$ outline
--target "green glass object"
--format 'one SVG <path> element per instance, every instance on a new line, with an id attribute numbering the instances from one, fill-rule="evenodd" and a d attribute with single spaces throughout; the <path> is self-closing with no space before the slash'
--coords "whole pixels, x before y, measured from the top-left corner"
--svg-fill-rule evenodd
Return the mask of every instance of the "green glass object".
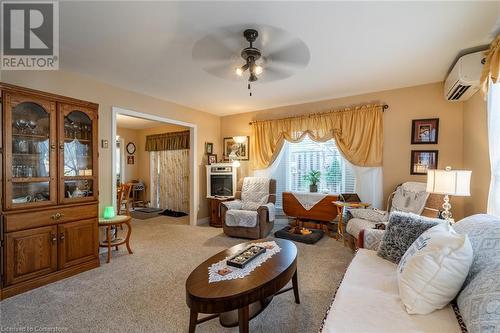
<path id="1" fill-rule="evenodd" d="M 104 212 L 103 215 L 104 219 L 110 219 L 114 217 L 115 217 L 115 212 L 113 207 L 111 206 L 109 206 L 104 208 Z"/>

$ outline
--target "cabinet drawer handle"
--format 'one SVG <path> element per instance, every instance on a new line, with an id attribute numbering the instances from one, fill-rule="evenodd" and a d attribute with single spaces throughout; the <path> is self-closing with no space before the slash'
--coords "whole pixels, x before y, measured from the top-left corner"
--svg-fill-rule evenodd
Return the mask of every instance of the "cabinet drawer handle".
<path id="1" fill-rule="evenodd" d="M 65 238 L 64 233 L 61 233 L 60 236 L 60 240 L 63 241 L 64 241 Z"/>
<path id="2" fill-rule="evenodd" d="M 56 145 L 55 144 L 51 144 L 50 148 L 52 149 L 50 150 L 55 150 L 56 149 Z"/>
<path id="3" fill-rule="evenodd" d="M 64 214 L 60 213 L 57 213 L 53 215 L 52 214 L 51 219 L 55 220 L 59 220 L 59 219 L 64 217 Z"/>
<path id="4" fill-rule="evenodd" d="M 64 144 L 60 144 L 59 146 L 60 150 L 64 150 Z"/>
<path id="5" fill-rule="evenodd" d="M 56 234 L 52 234 L 51 237 L 53 238 L 51 239 L 53 244 L 54 243 L 57 241 L 57 237 Z"/>

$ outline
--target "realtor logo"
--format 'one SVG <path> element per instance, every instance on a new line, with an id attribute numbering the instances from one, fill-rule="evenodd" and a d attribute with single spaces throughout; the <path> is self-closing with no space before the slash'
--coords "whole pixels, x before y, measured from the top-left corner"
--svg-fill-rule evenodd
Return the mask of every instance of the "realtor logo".
<path id="1" fill-rule="evenodd" d="M 54 1 L 2 1 L 1 6 L 1 55 L 0 70 L 57 70 L 59 67 L 59 13 L 58 2 Z"/>

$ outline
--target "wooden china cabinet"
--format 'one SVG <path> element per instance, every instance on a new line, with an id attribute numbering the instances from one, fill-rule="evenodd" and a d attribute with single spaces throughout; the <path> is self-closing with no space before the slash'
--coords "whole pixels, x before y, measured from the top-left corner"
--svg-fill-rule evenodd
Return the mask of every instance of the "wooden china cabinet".
<path id="1" fill-rule="evenodd" d="M 2 205 L 0 229 L 1 271 L 0 295 L 2 299 L 75 274 L 99 266 L 98 247 L 98 150 L 97 139 L 98 105 L 93 103 L 0 83 L 2 110 L 0 144 L 2 156 L 1 172 L 2 182 Z"/>

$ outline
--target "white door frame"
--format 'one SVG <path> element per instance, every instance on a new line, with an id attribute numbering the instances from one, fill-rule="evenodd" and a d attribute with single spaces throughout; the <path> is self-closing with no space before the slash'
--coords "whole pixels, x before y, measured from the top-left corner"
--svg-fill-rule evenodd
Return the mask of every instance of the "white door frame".
<path id="1" fill-rule="evenodd" d="M 154 115 L 121 108 L 112 106 L 111 136 L 114 143 L 116 139 L 116 132 L 117 124 L 116 120 L 117 114 L 125 115 L 140 118 L 166 123 L 184 126 L 190 128 L 190 137 L 189 168 L 190 177 L 189 182 L 190 192 L 189 215 L 190 225 L 197 225 L 198 202 L 199 194 L 199 183 L 198 174 L 196 171 L 197 159 L 197 125 L 190 123 Z M 113 207 L 116 207 L 117 203 L 115 192 L 116 194 L 116 149 L 111 149 L 112 159 L 112 199 Z"/>

